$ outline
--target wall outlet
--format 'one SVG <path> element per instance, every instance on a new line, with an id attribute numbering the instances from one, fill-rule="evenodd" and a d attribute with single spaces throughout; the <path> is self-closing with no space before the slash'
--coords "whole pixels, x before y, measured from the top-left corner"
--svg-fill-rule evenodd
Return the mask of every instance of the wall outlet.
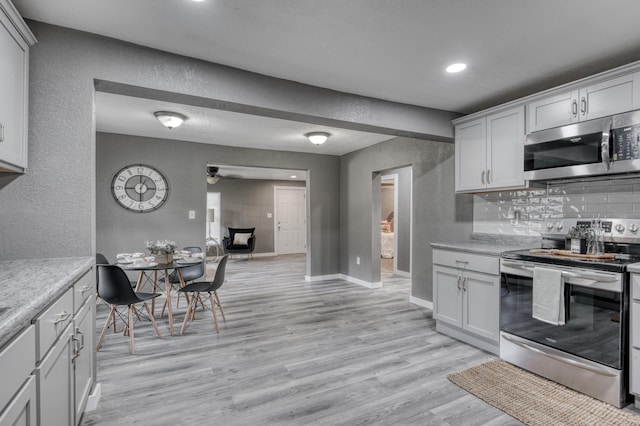
<path id="1" fill-rule="evenodd" d="M 196 213 L 194 210 L 189 210 L 189 216 L 188 214 L 189 219 L 195 219 Z"/>
<path id="2" fill-rule="evenodd" d="M 267 218 L 272 218 L 273 216 L 273 214 L 269 212 L 268 214 L 267 212 Z"/>
<path id="3" fill-rule="evenodd" d="M 360 257 L 356 257 L 356 264 L 359 265 L 360 265 Z"/>

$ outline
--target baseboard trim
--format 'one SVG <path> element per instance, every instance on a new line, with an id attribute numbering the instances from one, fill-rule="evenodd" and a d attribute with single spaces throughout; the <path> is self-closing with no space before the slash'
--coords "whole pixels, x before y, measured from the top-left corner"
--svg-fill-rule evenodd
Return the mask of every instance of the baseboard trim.
<path id="1" fill-rule="evenodd" d="M 433 302 L 422 299 L 412 296 L 410 296 L 410 303 L 429 309 L 433 310 Z"/>
<path id="2" fill-rule="evenodd" d="M 340 274 L 342 279 L 349 282 L 363 286 L 367 288 L 373 289 L 380 288 L 382 287 L 382 283 L 381 281 L 375 282 L 369 282 L 343 274 Z"/>
<path id="3" fill-rule="evenodd" d="M 88 412 L 93 411 L 97 408 L 98 403 L 101 396 L 101 383 L 96 383 L 96 384 L 92 393 L 88 396 L 84 412 Z"/>
<path id="4" fill-rule="evenodd" d="M 393 273 L 396 275 L 398 275 L 407 278 L 411 278 L 411 273 L 409 272 L 398 270 L 397 270 Z"/>
<path id="5" fill-rule="evenodd" d="M 382 287 L 382 282 L 370 282 L 366 281 L 343 274 L 331 274 L 329 275 L 312 276 L 306 275 L 305 278 L 305 282 L 316 282 L 330 280 L 342 280 L 346 281 L 363 286 L 367 288 L 373 289 Z"/>
<path id="6" fill-rule="evenodd" d="M 331 275 L 327 275 L 313 276 L 305 275 L 305 281 L 308 282 L 314 282 L 330 280 L 338 280 L 342 279 L 342 278 L 341 274 L 329 274 Z"/>

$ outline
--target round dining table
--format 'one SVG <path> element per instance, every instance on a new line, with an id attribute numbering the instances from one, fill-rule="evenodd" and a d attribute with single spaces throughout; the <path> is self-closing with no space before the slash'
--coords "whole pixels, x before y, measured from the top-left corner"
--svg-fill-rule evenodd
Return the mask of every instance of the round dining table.
<path id="1" fill-rule="evenodd" d="M 172 284 L 169 277 L 170 271 L 175 271 L 181 287 L 185 285 L 180 269 L 195 265 L 200 262 L 204 262 L 204 259 L 197 259 L 179 259 L 169 263 L 145 262 L 138 262 L 122 265 L 123 269 L 131 271 L 141 271 L 136 286 L 136 291 L 140 291 L 145 283 L 146 274 L 153 272 L 153 279 L 146 278 L 151 281 L 153 285 L 153 292 L 156 292 L 159 271 L 164 273 L 165 281 L 166 302 L 168 311 L 170 336 L 174 334 L 172 305 L 171 300 L 171 294 Z M 155 317 L 155 300 L 153 298 L 151 312 Z"/>

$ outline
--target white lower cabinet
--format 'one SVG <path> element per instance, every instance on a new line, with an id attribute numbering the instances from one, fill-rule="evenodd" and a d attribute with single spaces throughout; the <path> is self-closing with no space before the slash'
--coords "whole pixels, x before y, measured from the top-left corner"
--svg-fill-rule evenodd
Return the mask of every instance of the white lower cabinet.
<path id="1" fill-rule="evenodd" d="M 73 350 L 73 324 L 69 324 L 61 334 L 59 339 L 48 352 L 46 357 L 41 361 L 36 369 L 36 375 L 38 379 L 38 400 L 39 424 L 43 426 L 68 426 L 74 424 L 73 368 L 72 364 Z"/>
<path id="2" fill-rule="evenodd" d="M 36 380 L 33 371 L 35 364 L 35 326 L 29 326 L 0 351 L 0 426 L 17 425 L 37 425 Z"/>
<path id="3" fill-rule="evenodd" d="M 36 400 L 37 402 L 36 380 L 35 376 L 30 375 L 20 390 L 16 393 L 11 402 L 5 409 L 0 416 L 0 426 L 37 426 L 37 414 Z"/>
<path id="4" fill-rule="evenodd" d="M 636 401 L 635 403 L 636 407 L 640 407 L 640 273 L 631 273 L 631 289 L 630 318 L 629 322 L 630 326 L 629 341 L 630 349 L 629 364 L 629 390 L 635 397 Z"/>
<path id="5" fill-rule="evenodd" d="M 73 339 L 74 345 L 73 370 L 74 377 L 75 409 L 75 424 L 79 424 L 94 383 L 95 358 L 94 354 L 95 322 L 95 304 L 93 296 L 83 306 L 76 315 L 75 320 L 75 326 Z"/>
<path id="6" fill-rule="evenodd" d="M 434 317 L 437 331 L 494 353 L 499 353 L 499 291 L 500 287 L 499 266 L 499 258 L 495 257 L 448 250 L 433 250 L 433 264 Z"/>

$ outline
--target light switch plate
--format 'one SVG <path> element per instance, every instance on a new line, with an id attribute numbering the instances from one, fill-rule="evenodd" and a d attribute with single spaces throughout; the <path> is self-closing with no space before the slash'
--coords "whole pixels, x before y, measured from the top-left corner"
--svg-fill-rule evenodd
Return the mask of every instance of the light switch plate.
<path id="1" fill-rule="evenodd" d="M 194 210 L 189 210 L 189 219 L 195 219 L 195 217 L 196 215 Z"/>

